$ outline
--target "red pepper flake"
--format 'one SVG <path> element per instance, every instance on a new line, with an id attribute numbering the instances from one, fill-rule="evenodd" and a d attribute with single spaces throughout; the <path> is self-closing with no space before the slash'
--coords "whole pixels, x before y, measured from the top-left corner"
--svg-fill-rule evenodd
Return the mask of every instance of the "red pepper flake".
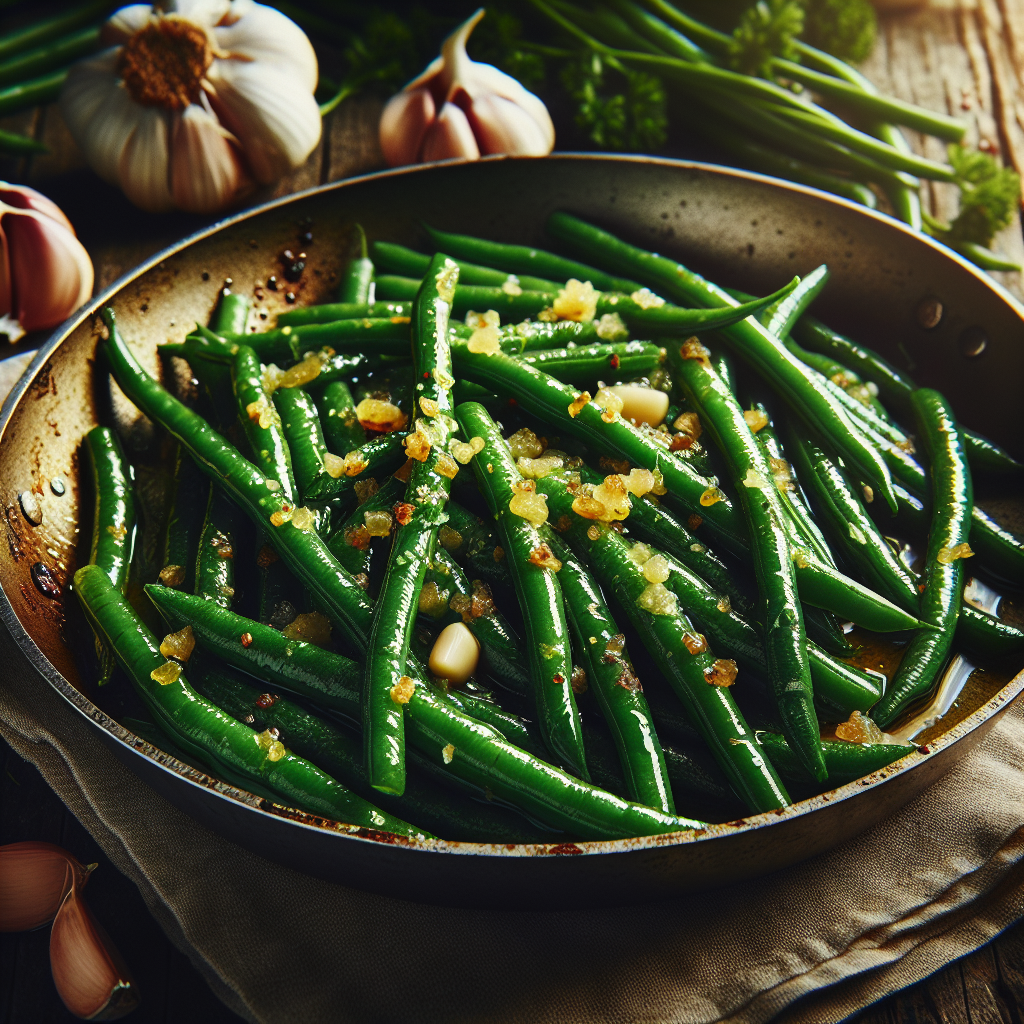
<path id="1" fill-rule="evenodd" d="M 397 522 L 403 526 L 408 525 L 416 509 L 414 505 L 406 503 L 396 503 L 393 509 Z"/>
<path id="2" fill-rule="evenodd" d="M 248 648 L 253 644 L 253 638 L 250 632 L 246 632 L 241 635 L 240 640 L 241 643 L 244 648 Z"/>
<path id="3" fill-rule="evenodd" d="M 549 854 L 564 855 L 572 855 L 584 853 L 582 849 L 574 843 L 568 842 L 549 847 L 547 851 Z"/>
<path id="4" fill-rule="evenodd" d="M 931 749 L 927 744 L 923 744 L 918 747 L 918 752 L 922 754 L 926 754 L 926 755 L 931 753 Z"/>
<path id="5" fill-rule="evenodd" d="M 618 369 L 620 364 L 620 360 L 618 354 L 613 353 L 610 358 L 610 365 L 612 369 Z"/>
<path id="6" fill-rule="evenodd" d="M 255 702 L 257 706 L 264 709 L 272 706 L 279 699 L 279 695 L 268 693 L 264 693 L 257 698 Z"/>
<path id="7" fill-rule="evenodd" d="M 553 677 L 553 683 L 557 685 L 562 685 L 565 681 L 565 677 L 560 673 L 556 673 Z"/>
<path id="8" fill-rule="evenodd" d="M 700 515 L 692 514 L 688 517 L 687 524 L 691 532 L 696 530 L 703 524 L 703 519 Z"/>
<path id="9" fill-rule="evenodd" d="M 673 452 L 678 451 L 685 451 L 690 449 L 693 445 L 694 441 L 691 435 L 680 432 L 674 435 L 671 441 L 669 450 Z"/>

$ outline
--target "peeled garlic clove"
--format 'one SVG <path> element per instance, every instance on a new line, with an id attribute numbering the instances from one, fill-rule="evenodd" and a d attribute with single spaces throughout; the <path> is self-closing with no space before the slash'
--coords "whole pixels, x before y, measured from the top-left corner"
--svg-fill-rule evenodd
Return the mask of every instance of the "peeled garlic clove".
<path id="1" fill-rule="evenodd" d="M 56 915 L 67 893 L 74 884 L 83 885 L 96 865 L 84 867 L 68 852 L 53 844 L 38 842 L 21 842 L 0 847 L 0 932 L 15 932 L 33 929 L 47 923 Z"/>
<path id="2" fill-rule="evenodd" d="M 101 43 L 106 46 L 122 45 L 135 32 L 143 28 L 147 23 L 152 13 L 152 6 L 148 4 L 131 4 L 117 10 L 101 28 Z"/>
<path id="3" fill-rule="evenodd" d="M 452 103 L 445 103 L 434 121 L 426 131 L 422 147 L 421 160 L 432 161 L 458 158 L 475 159 L 480 158 L 480 151 L 468 119 L 462 109 Z"/>
<path id="4" fill-rule="evenodd" d="M 86 1020 L 114 1020 L 133 1010 L 139 1003 L 137 988 L 123 960 L 105 932 L 92 915 L 78 892 L 78 888 L 73 886 L 62 903 L 52 926 L 50 945 L 51 970 L 58 993 L 70 1012 Z"/>
<path id="5" fill-rule="evenodd" d="M 26 331 L 53 327 L 63 321 L 91 295 L 93 283 L 93 268 L 88 254 L 73 232 L 60 223 L 34 211 L 16 211 L 9 209 L 0 212 L 0 224 L 6 237 L 10 265 L 14 308 L 10 310 Z"/>
<path id="6" fill-rule="evenodd" d="M 389 100 L 383 111 L 379 127 L 379 139 L 386 162 L 391 166 L 399 166 L 412 163 L 418 159 L 426 131 L 435 118 L 436 107 L 431 93 L 425 88 L 398 93 Z"/>
<path id="7" fill-rule="evenodd" d="M 428 664 L 431 672 L 439 679 L 447 679 L 452 685 L 460 685 L 466 682 L 476 670 L 480 653 L 480 644 L 466 625 L 460 621 L 449 625 L 439 634 L 429 656 Z"/>
<path id="8" fill-rule="evenodd" d="M 629 385 L 620 385 L 607 389 L 618 396 L 622 401 L 621 415 L 624 419 L 633 421 L 638 424 L 645 423 L 656 427 L 663 422 L 669 407 L 669 395 L 656 389 Z"/>

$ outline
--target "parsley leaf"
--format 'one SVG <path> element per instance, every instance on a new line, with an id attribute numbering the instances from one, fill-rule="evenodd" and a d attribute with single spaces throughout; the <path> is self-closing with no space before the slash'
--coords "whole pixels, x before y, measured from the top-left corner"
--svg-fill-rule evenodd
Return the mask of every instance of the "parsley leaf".
<path id="1" fill-rule="evenodd" d="M 806 9 L 803 37 L 806 42 L 850 63 L 858 63 L 866 58 L 873 48 L 877 32 L 877 18 L 875 10 L 869 0 L 804 0 Z"/>
<path id="2" fill-rule="evenodd" d="M 1016 171 L 1008 167 L 1001 167 L 993 157 L 979 151 L 954 145 L 949 147 L 949 161 L 955 172 L 960 193 L 960 206 L 958 215 L 949 226 L 932 221 L 929 225 L 930 233 L 955 246 L 959 243 L 970 243 L 988 247 L 996 233 L 1009 225 L 1020 204 L 1021 194 L 1021 179 Z"/>
<path id="3" fill-rule="evenodd" d="M 804 9 L 800 0 L 759 0 L 745 11 L 733 33 L 728 55 L 729 63 L 733 70 L 746 74 L 770 77 L 772 57 L 780 57 L 792 60 L 799 59 L 792 39 L 803 31 Z"/>

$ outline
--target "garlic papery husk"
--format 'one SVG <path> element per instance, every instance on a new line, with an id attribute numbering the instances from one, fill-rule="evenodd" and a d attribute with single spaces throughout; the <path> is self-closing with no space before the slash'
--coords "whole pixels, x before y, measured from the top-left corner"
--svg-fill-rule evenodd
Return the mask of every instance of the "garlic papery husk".
<path id="1" fill-rule="evenodd" d="M 40 842 L 21 842 L 0 847 L 0 932 L 14 932 L 28 930 L 41 926 L 53 919 L 73 885 L 84 885 L 95 864 L 85 867 L 69 853 L 56 845 Z"/>
<path id="2" fill-rule="evenodd" d="M 316 57 L 308 38 L 295 23 L 275 9 L 249 0 L 181 0 L 159 7 L 139 3 L 120 9 L 106 22 L 101 35 L 110 48 L 72 67 L 61 94 L 61 109 L 67 125 L 91 166 L 106 180 L 121 187 L 134 204 L 154 212 L 177 208 L 199 213 L 215 213 L 239 202 L 258 184 L 268 184 L 302 164 L 316 146 L 321 134 L 321 116 L 313 94 L 318 74 Z"/>
<path id="3" fill-rule="evenodd" d="M 140 1003 L 137 988 L 122 958 L 105 932 L 95 919 L 82 899 L 77 886 L 73 886 L 67 894 L 53 922 L 50 940 L 50 957 L 53 979 L 61 999 L 70 1012 L 86 1020 L 114 1020 L 132 1011 Z"/>
<path id="4" fill-rule="evenodd" d="M 441 54 L 428 68 L 388 102 L 382 114 L 379 129 L 380 141 L 386 161 L 393 166 L 421 161 L 457 158 L 475 159 L 484 154 L 502 153 L 538 156 L 551 152 L 555 139 L 554 127 L 544 103 L 510 76 L 491 65 L 472 61 L 465 50 L 470 33 L 486 12 L 481 8 L 444 41 Z"/>
<path id="5" fill-rule="evenodd" d="M 55 204 L 40 193 L 27 187 L 0 182 L 0 331 L 16 342 L 26 331 L 52 328 L 64 320 L 91 296 L 94 280 L 92 262 L 66 217 Z"/>

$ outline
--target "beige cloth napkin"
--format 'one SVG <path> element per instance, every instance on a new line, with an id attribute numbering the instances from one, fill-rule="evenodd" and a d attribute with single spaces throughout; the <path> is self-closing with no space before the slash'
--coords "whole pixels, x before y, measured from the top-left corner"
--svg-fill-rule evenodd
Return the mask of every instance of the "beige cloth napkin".
<path id="1" fill-rule="evenodd" d="M 473 911 L 412 904 L 337 886 L 282 868 L 203 829 L 148 788 L 106 750 L 89 725 L 29 667 L 5 631 L 0 644 L 0 735 L 38 768 L 119 869 L 137 884 L 156 919 L 236 1012 L 258 1022 L 418 1022 L 444 1024 L 632 1024 L 636 1022 L 763 1022 L 777 1016 L 793 1024 L 826 1024 L 918 980 L 974 949 L 1024 914 L 1024 703 L 1011 707 L 984 743 L 907 809 L 844 846 L 766 878 L 703 894 L 633 908 L 559 913 Z"/>

